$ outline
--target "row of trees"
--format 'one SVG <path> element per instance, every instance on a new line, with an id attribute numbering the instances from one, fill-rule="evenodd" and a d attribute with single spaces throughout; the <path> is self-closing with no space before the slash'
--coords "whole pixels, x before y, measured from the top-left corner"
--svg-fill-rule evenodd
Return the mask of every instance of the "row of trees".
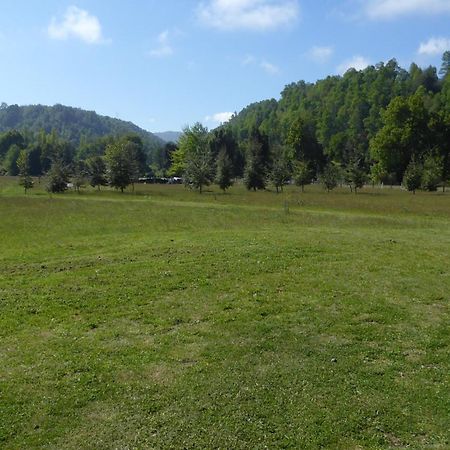
<path id="1" fill-rule="evenodd" d="M 180 140 L 178 148 L 172 153 L 172 165 L 169 171 L 171 175 L 182 176 L 186 185 L 202 192 L 205 186 L 215 183 L 224 191 L 233 185 L 234 179 L 240 176 L 233 162 L 233 155 L 226 144 L 220 146 L 216 145 L 221 139 L 220 132 L 209 132 L 201 123 L 197 123 L 193 126 L 186 128 Z M 303 161 L 296 160 L 293 149 L 287 146 L 270 148 L 268 137 L 255 128 L 243 145 L 245 153 L 244 166 L 242 173 L 243 181 L 248 190 L 255 190 L 265 189 L 269 183 L 275 187 L 277 192 L 282 191 L 284 186 L 292 181 L 303 188 L 313 180 L 314 173 L 309 164 Z M 358 164 L 354 164 L 346 168 L 342 168 L 339 164 L 331 163 L 326 165 L 320 175 L 320 179 L 328 190 L 332 190 L 339 184 L 346 182 L 355 193 L 362 187 L 367 180 L 364 172 L 360 169 Z"/>
<path id="2" fill-rule="evenodd" d="M 47 184 L 47 190 L 54 193 L 66 191 L 70 181 L 77 191 L 84 185 L 88 183 L 93 187 L 100 189 L 101 186 L 109 185 L 122 191 L 130 185 L 134 185 L 137 180 L 147 170 L 146 157 L 141 139 L 138 135 L 129 134 L 115 139 L 111 139 L 102 156 L 97 155 L 91 156 L 84 160 L 76 160 L 68 161 L 66 151 L 66 142 L 55 139 L 51 154 L 45 153 L 48 169 L 45 173 Z M 20 183 L 26 191 L 33 187 L 32 177 L 33 173 L 33 152 L 28 149 L 20 149 L 16 161 L 17 174 L 20 178 Z M 39 170 L 39 176 L 43 173 Z"/>
<path id="3" fill-rule="evenodd" d="M 76 148 L 53 132 L 32 134 L 12 130 L 0 136 L 0 163 L 8 174 L 14 175 L 19 172 L 19 157 L 23 149 L 27 151 L 30 175 L 39 176 L 44 173 L 52 173 L 51 168 L 54 164 L 70 170 L 75 181 L 79 174 L 92 174 L 92 160 L 98 167 L 100 157 L 107 168 L 109 183 L 122 190 L 142 174 L 164 176 L 182 176 L 186 184 L 201 191 L 210 183 L 217 182 L 222 189 L 227 189 L 235 178 L 242 178 L 248 189 L 263 189 L 271 182 L 279 191 L 287 181 L 293 180 L 301 187 L 313 180 L 322 180 L 329 190 L 339 183 L 346 183 L 356 192 L 366 182 L 401 183 L 413 191 L 419 187 L 433 190 L 448 183 L 450 175 L 450 52 L 445 52 L 439 78 L 435 67 L 423 69 L 414 64 L 407 71 L 399 67 L 395 60 L 359 71 L 351 69 L 343 76 L 329 77 L 314 84 L 302 82 L 289 85 L 283 90 L 280 101 L 270 100 L 251 105 L 235 116 L 226 124 L 210 132 L 199 123 L 187 128 L 178 145 L 168 144 L 146 152 L 139 137 L 130 135 L 120 138 L 109 136 L 81 142 Z"/>
<path id="4" fill-rule="evenodd" d="M 279 101 L 273 99 L 251 105 L 235 116 L 226 124 L 212 132 L 210 144 L 214 159 L 224 147 L 232 164 L 232 175 L 244 178 L 250 188 L 262 188 L 268 180 L 282 182 L 288 172 L 291 178 L 323 178 L 325 173 L 336 172 L 340 180 L 356 187 L 360 180 L 397 184 L 403 182 L 409 165 L 425 173 L 420 185 L 433 190 L 436 183 L 429 183 L 430 173 L 439 173 L 439 184 L 444 186 L 450 179 L 450 52 L 445 52 L 439 79 L 436 67 L 422 69 L 413 63 L 408 71 L 399 67 L 395 60 L 369 67 L 362 71 L 350 70 L 343 76 L 329 77 L 314 84 L 299 82 L 286 86 Z"/>

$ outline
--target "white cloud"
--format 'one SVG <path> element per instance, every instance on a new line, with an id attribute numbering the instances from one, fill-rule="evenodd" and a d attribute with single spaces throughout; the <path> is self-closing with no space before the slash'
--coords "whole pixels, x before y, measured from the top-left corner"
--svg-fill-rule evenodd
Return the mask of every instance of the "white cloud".
<path id="1" fill-rule="evenodd" d="M 158 45 L 159 46 L 149 52 L 151 56 L 156 57 L 164 57 L 171 56 L 174 52 L 169 40 L 169 32 L 170 31 L 166 30 L 159 34 L 157 38 Z"/>
<path id="2" fill-rule="evenodd" d="M 366 8 L 366 14 L 373 19 L 392 19 L 402 15 L 415 14 L 435 14 L 450 13 L 450 0 L 370 0 Z"/>
<path id="3" fill-rule="evenodd" d="M 252 64 L 256 63 L 256 58 L 252 55 L 248 55 L 242 60 L 241 64 L 244 66 L 252 65 Z"/>
<path id="4" fill-rule="evenodd" d="M 267 73 L 271 75 L 275 75 L 279 73 L 280 71 L 279 67 L 267 61 L 263 60 L 260 64 L 260 67 Z"/>
<path id="5" fill-rule="evenodd" d="M 89 44 L 96 44 L 104 42 L 101 25 L 97 17 L 90 14 L 90 13 L 75 6 L 69 6 L 62 19 L 58 21 L 54 16 L 47 30 L 49 37 L 53 39 L 64 40 L 71 38 L 77 38 Z"/>
<path id="6" fill-rule="evenodd" d="M 322 46 L 313 46 L 309 52 L 309 55 L 311 59 L 318 63 L 322 63 L 322 64 L 326 62 L 330 59 L 334 52 L 334 50 L 332 47 Z"/>
<path id="7" fill-rule="evenodd" d="M 228 112 L 222 112 L 211 115 L 212 116 L 207 116 L 205 117 L 205 121 L 210 123 L 221 124 L 227 122 L 232 118 L 233 114 L 234 113 Z"/>
<path id="8" fill-rule="evenodd" d="M 366 58 L 361 56 L 356 56 L 351 59 L 344 62 L 338 66 L 337 70 L 339 74 L 343 74 L 352 68 L 358 71 L 364 70 L 367 67 L 372 63 Z"/>
<path id="9" fill-rule="evenodd" d="M 241 65 L 245 67 L 248 66 L 252 66 L 257 67 L 265 71 L 267 74 L 272 75 L 276 75 L 280 73 L 280 68 L 264 59 L 259 60 L 259 59 L 252 55 L 248 55 L 241 61 Z"/>
<path id="10" fill-rule="evenodd" d="M 450 39 L 446 38 L 430 38 L 427 42 L 421 43 L 417 53 L 421 55 L 433 56 L 438 55 L 442 55 L 445 51 L 450 50 Z"/>
<path id="11" fill-rule="evenodd" d="M 281 26 L 284 26 L 296 20 L 299 14 L 299 8 L 297 0 L 210 0 L 206 3 L 201 3 L 197 11 L 200 21 L 207 26 L 223 30 L 233 30 L 240 29 L 256 31 L 272 30 Z"/>

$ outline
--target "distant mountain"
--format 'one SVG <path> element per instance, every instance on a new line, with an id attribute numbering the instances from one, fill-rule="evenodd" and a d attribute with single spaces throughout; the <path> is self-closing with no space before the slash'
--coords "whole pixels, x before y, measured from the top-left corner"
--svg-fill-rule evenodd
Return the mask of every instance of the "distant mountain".
<path id="1" fill-rule="evenodd" d="M 161 132 L 153 133 L 153 134 L 161 139 L 166 142 L 172 142 L 177 143 L 182 134 L 182 132 L 172 131 L 167 131 L 165 132 Z"/>
<path id="2" fill-rule="evenodd" d="M 0 109 L 0 133 L 11 129 L 26 130 L 33 132 L 38 132 L 43 129 L 48 133 L 54 130 L 62 137 L 78 145 L 82 139 L 90 139 L 110 135 L 120 135 L 128 133 L 137 133 L 150 148 L 157 148 L 164 144 L 162 139 L 130 122 L 124 121 L 106 116 L 102 116 L 93 111 L 87 111 L 82 109 L 65 106 L 58 104 L 54 106 L 33 105 L 23 106 L 1 104 Z"/>

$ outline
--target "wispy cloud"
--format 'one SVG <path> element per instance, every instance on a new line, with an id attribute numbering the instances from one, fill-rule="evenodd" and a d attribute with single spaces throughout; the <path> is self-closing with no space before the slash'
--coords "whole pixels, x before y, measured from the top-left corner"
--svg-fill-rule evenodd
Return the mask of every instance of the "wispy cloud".
<path id="1" fill-rule="evenodd" d="M 257 67 L 265 72 L 270 75 L 278 75 L 281 71 L 279 67 L 265 59 L 260 59 L 252 55 L 248 55 L 241 61 L 241 65 L 245 67 L 248 66 L 252 66 Z"/>
<path id="2" fill-rule="evenodd" d="M 276 75 L 280 73 L 280 71 L 279 67 L 265 60 L 263 60 L 262 62 L 261 60 L 260 66 L 264 71 L 270 75 Z"/>
<path id="3" fill-rule="evenodd" d="M 243 30 L 260 31 L 272 30 L 291 23 L 297 19 L 299 14 L 299 6 L 297 0 L 208 0 L 210 1 L 200 3 L 197 12 L 199 19 L 204 25 L 221 30 L 235 30 L 239 29 Z"/>
<path id="4" fill-rule="evenodd" d="M 352 68 L 358 71 L 364 70 L 367 67 L 371 64 L 370 60 L 362 56 L 356 56 L 351 59 L 343 62 L 343 63 L 338 66 L 337 70 L 339 74 L 343 74 Z"/>
<path id="5" fill-rule="evenodd" d="M 327 46 L 313 46 L 308 53 L 309 57 L 316 62 L 322 64 L 326 62 L 330 59 L 334 52 L 334 51 L 333 47 Z"/>
<path id="6" fill-rule="evenodd" d="M 173 48 L 170 43 L 169 31 L 165 30 L 158 35 L 157 40 L 158 46 L 149 52 L 150 56 L 161 58 L 171 56 L 174 52 Z"/>
<path id="7" fill-rule="evenodd" d="M 252 65 L 253 64 L 257 62 L 256 58 L 252 55 L 248 55 L 242 60 L 241 64 L 244 66 Z"/>
<path id="8" fill-rule="evenodd" d="M 88 44 L 95 44 L 104 43 L 105 41 L 102 36 L 102 28 L 98 18 L 87 11 L 71 5 L 66 11 L 63 17 L 59 20 L 55 17 L 52 18 L 47 30 L 49 37 L 53 39 L 64 40 L 71 38 L 77 38 Z"/>
<path id="9" fill-rule="evenodd" d="M 372 19 L 393 19 L 401 16 L 413 14 L 425 14 L 429 15 L 446 13 L 450 13 L 450 0 L 372 0 L 368 2 L 365 13 Z"/>
<path id="10" fill-rule="evenodd" d="M 234 113 L 228 112 L 219 112 L 221 113 L 216 113 L 212 115 L 206 116 L 204 120 L 209 123 L 220 124 L 227 122 L 232 118 L 233 114 Z"/>
<path id="11" fill-rule="evenodd" d="M 426 42 L 421 43 L 417 53 L 421 55 L 434 56 L 443 54 L 445 51 L 450 50 L 450 38 L 431 38 Z"/>

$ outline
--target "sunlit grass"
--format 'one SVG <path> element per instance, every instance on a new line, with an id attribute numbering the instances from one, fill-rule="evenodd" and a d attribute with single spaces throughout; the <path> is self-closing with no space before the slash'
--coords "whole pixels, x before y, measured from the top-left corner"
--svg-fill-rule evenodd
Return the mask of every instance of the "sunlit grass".
<path id="1" fill-rule="evenodd" d="M 367 188 L 355 196 L 343 188 L 328 194 L 318 186 L 307 187 L 305 194 L 290 186 L 280 195 L 270 192 L 247 193 L 239 184 L 224 195 L 213 187 L 202 196 L 181 186 L 138 185 L 134 193 L 87 190 L 50 196 L 38 184 L 26 197 L 13 179 L 0 178 L 0 230 L 2 238 L 0 260 L 0 446 L 7 448 L 342 448 L 449 448 L 449 389 L 450 195 L 441 193 L 412 195 L 399 189 Z"/>

